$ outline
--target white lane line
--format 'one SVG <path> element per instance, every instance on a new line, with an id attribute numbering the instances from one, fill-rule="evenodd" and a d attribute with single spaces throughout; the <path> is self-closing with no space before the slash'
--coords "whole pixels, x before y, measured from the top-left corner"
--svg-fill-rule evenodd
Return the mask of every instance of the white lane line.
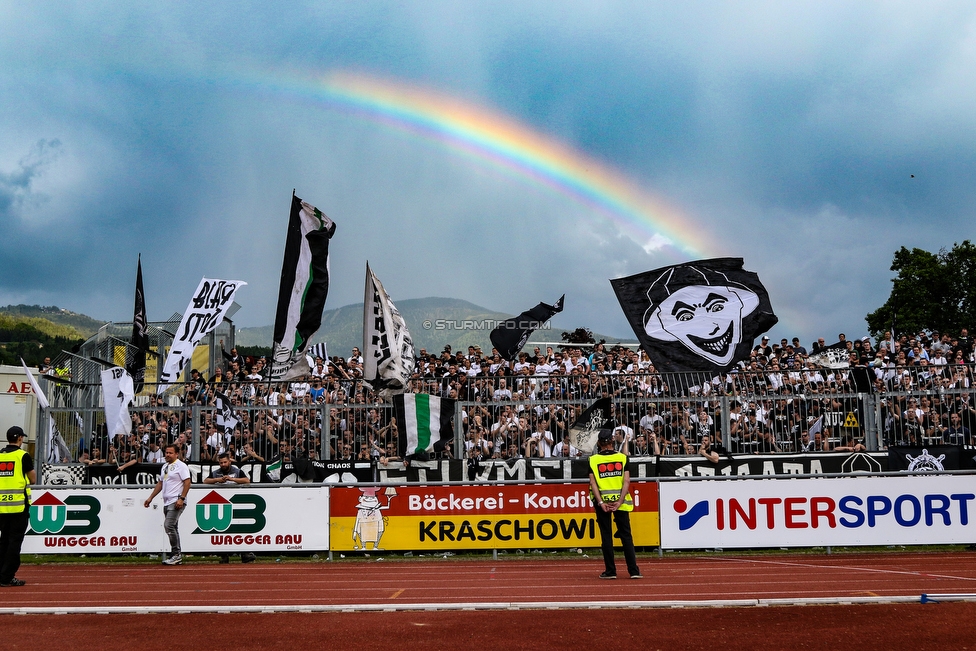
<path id="1" fill-rule="evenodd" d="M 860 597 L 845 596 L 831 597 L 760 599 L 724 599 L 656 601 L 590 601 L 568 602 L 500 602 L 369 604 L 306 605 L 213 605 L 191 606 L 148 606 L 24 607 L 12 607 L 0 608 L 0 615 L 69 614 L 228 613 L 288 613 L 426 611 L 556 609 L 561 610 L 593 609 L 690 608 L 725 607 L 761 607 L 766 606 L 919 603 L 922 595 L 906 596 Z M 957 599 L 976 602 L 976 594 L 970 595 L 951 595 Z"/>
<path id="2" fill-rule="evenodd" d="M 730 559 L 709 559 L 726 562 L 736 562 L 785 566 L 835 570 L 852 570 L 871 573 L 894 574 L 925 577 L 952 579 L 967 581 L 976 581 L 976 577 L 968 577 L 930 573 L 918 571 L 899 570 L 838 565 L 822 565 L 818 564 L 756 559 L 728 558 Z"/>

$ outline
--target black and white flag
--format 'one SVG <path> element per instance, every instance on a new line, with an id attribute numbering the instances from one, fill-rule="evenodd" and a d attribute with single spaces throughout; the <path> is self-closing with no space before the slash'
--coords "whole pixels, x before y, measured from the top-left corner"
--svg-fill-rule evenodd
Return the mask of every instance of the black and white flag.
<path id="1" fill-rule="evenodd" d="M 311 338 L 319 329 L 330 283 L 329 245 L 336 228 L 335 223 L 317 208 L 293 195 L 281 275 L 275 324 L 272 362 L 270 371 L 272 380 L 288 380 L 303 376 L 310 371 L 305 355 Z"/>
<path id="2" fill-rule="evenodd" d="M 202 278 L 184 314 L 165 363 L 157 388 L 157 393 L 163 394 L 169 385 L 177 381 L 198 342 L 206 335 L 216 329 L 233 303 L 236 291 L 248 283 L 241 281 L 232 281 Z"/>
<path id="3" fill-rule="evenodd" d="M 822 347 L 814 351 L 809 356 L 807 360 L 823 368 L 838 369 L 849 368 L 850 355 L 846 343 L 840 341 L 831 345 Z"/>
<path id="4" fill-rule="evenodd" d="M 230 400 L 226 395 L 220 392 L 214 392 L 214 400 L 216 411 L 216 424 L 224 434 L 232 433 L 236 428 L 240 421 L 237 417 Z"/>
<path id="5" fill-rule="evenodd" d="M 131 419 L 128 409 L 134 398 L 134 390 L 133 379 L 123 367 L 114 367 L 101 371 L 101 379 L 106 427 L 111 441 L 118 435 L 128 436 L 131 432 Z"/>
<path id="6" fill-rule="evenodd" d="M 659 372 L 698 372 L 717 374 L 728 371 L 740 361 L 748 359 L 756 337 L 770 329 L 778 320 L 772 310 L 767 292 L 755 273 L 742 269 L 742 258 L 719 258 L 674 265 L 611 281 L 619 302 L 641 345 Z"/>
<path id="7" fill-rule="evenodd" d="M 549 305 L 541 302 L 536 306 L 513 318 L 500 323 L 490 334 L 490 340 L 503 358 L 510 361 L 515 359 L 533 331 L 542 327 L 554 315 L 563 310 L 565 294 L 558 299 L 554 305 Z"/>
<path id="8" fill-rule="evenodd" d="M 606 397 L 597 400 L 581 414 L 569 428 L 570 443 L 584 454 L 590 455 L 595 450 L 600 430 L 609 428 L 612 421 L 612 398 Z"/>
<path id="9" fill-rule="evenodd" d="M 138 261 L 134 305 L 133 326 L 130 344 L 135 350 L 131 360 L 127 366 L 127 370 L 133 379 L 135 393 L 141 393 L 144 384 L 146 364 L 146 355 L 149 348 L 148 324 L 146 311 L 140 255 Z"/>
<path id="10" fill-rule="evenodd" d="M 314 363 L 314 359 L 319 358 L 328 364 L 327 346 L 326 342 L 320 342 L 309 347 L 306 352 L 306 359 L 311 367 Z"/>
<path id="11" fill-rule="evenodd" d="M 401 393 L 407 389 L 416 364 L 414 346 L 404 320 L 367 262 L 364 304 L 363 378 L 372 388 L 385 396 Z"/>

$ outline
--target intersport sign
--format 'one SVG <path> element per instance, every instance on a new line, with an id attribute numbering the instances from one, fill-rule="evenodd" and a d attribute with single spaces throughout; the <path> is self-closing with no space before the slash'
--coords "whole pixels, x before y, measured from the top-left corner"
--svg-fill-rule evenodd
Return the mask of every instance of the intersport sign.
<path id="1" fill-rule="evenodd" d="M 867 477 L 802 479 L 726 480 L 662 482 L 660 488 L 660 517 L 662 546 L 669 549 L 837 546 L 841 545 L 942 544 L 973 543 L 976 538 L 976 477 L 962 475 Z"/>

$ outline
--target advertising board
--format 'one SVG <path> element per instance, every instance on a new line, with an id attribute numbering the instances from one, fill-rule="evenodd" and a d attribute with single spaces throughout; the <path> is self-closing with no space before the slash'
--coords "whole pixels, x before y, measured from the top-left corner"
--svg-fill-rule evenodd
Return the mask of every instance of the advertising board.
<path id="1" fill-rule="evenodd" d="M 872 476 L 837 478 L 713 480 L 662 482 L 660 516 L 662 547 L 667 549 L 836 546 L 842 545 L 945 544 L 971 543 L 976 541 L 976 486 L 972 475 L 927 475 L 923 476 Z"/>
<path id="2" fill-rule="evenodd" d="M 310 551 L 328 549 L 329 487 L 300 488 L 296 487 L 262 488 L 251 485 L 240 489 L 194 488 L 190 491 L 186 510 L 179 520 L 181 543 L 184 552 L 199 553 Z M 80 488 L 38 489 L 33 491 L 29 528 L 23 547 L 25 553 L 45 554 L 98 553 L 158 553 L 169 550 L 169 542 L 163 530 L 162 500 L 158 495 L 149 508 L 143 507 L 151 489 L 145 488 L 85 489 Z"/>
<path id="3" fill-rule="evenodd" d="M 587 483 L 560 484 L 434 486 L 334 487 L 331 494 L 331 549 L 335 551 L 373 550 L 550 549 L 600 546 L 600 540 Z M 659 540 L 657 483 L 652 482 L 633 482 L 631 491 L 636 505 L 631 518 L 635 546 L 656 546 Z"/>

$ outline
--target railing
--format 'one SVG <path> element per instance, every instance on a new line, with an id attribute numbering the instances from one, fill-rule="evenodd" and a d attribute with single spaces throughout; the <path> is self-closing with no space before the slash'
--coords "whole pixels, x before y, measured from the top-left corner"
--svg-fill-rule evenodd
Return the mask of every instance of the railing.
<path id="1" fill-rule="evenodd" d="M 705 436 L 720 439 L 731 453 L 769 453 L 856 447 L 879 450 L 894 444 L 971 444 L 976 422 L 972 365 L 937 367 L 831 369 L 813 368 L 779 371 L 741 370 L 711 379 L 694 374 L 622 373 L 575 373 L 544 376 L 466 376 L 414 379 L 412 390 L 457 398 L 454 445 L 438 456 L 461 457 L 472 455 L 498 459 L 547 454 L 548 446 L 531 443 L 533 431 L 551 432 L 553 443 L 560 442 L 577 415 L 597 398 L 608 396 L 614 400 L 614 421 L 631 454 L 693 454 Z M 375 394 L 360 380 L 326 377 L 317 382 L 275 383 L 241 380 L 209 385 L 180 384 L 157 399 L 154 385 L 147 385 L 131 407 L 134 440 L 109 437 L 105 428 L 100 384 L 45 381 L 51 408 L 39 421 L 38 458 L 90 462 L 97 448 L 104 460 L 122 464 L 173 441 L 179 444 L 189 460 L 209 460 L 222 448 L 233 452 L 239 461 L 280 457 L 284 451 L 321 459 L 396 459 L 397 428 L 391 405 L 377 402 Z M 224 432 L 212 403 L 217 389 L 231 400 L 237 424 Z M 65 442 L 62 448 L 48 443 L 49 418 Z"/>

